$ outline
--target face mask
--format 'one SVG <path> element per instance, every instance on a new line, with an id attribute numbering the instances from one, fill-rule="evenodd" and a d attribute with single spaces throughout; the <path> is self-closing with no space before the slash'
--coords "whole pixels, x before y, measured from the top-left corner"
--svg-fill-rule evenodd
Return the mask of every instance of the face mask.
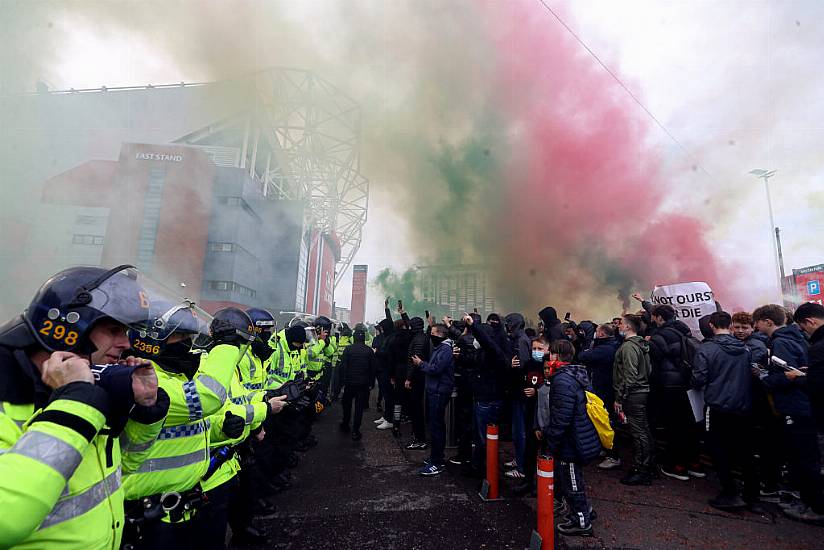
<path id="1" fill-rule="evenodd" d="M 543 351 L 539 350 L 533 350 L 532 352 L 532 356 L 533 360 L 539 362 L 543 361 L 544 353 Z"/>
<path id="2" fill-rule="evenodd" d="M 177 372 L 192 373 L 196 371 L 199 366 L 201 354 L 191 353 L 191 347 L 190 342 L 183 341 L 167 345 L 158 358 L 159 362 L 165 366 Z"/>
<path id="3" fill-rule="evenodd" d="M 627 336 L 625 335 L 627 334 L 623 331 L 619 331 L 619 335 L 623 337 Z"/>
<path id="4" fill-rule="evenodd" d="M 252 350 L 255 355 L 262 361 L 266 361 L 271 356 L 274 351 L 274 349 L 269 346 L 268 341 L 263 341 L 255 340 L 251 345 Z"/>
<path id="5" fill-rule="evenodd" d="M 444 337 L 432 336 L 430 338 L 432 342 L 433 345 L 436 346 L 440 345 L 445 339 Z"/>
<path id="6" fill-rule="evenodd" d="M 473 339 L 473 347 L 475 350 L 479 350 L 481 347 L 481 346 L 477 339 Z"/>

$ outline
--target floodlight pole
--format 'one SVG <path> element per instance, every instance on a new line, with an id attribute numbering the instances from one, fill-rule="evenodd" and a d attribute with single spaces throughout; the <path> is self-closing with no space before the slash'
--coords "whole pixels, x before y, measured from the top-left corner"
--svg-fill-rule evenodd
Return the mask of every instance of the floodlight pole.
<path id="1" fill-rule="evenodd" d="M 776 170 L 754 170 L 749 173 L 757 176 L 764 181 L 767 201 L 770 225 L 770 236 L 775 265 L 775 275 L 778 281 L 779 292 L 783 297 L 783 280 L 781 274 L 782 270 L 778 254 L 777 234 L 774 219 L 768 180 L 775 175 Z"/>

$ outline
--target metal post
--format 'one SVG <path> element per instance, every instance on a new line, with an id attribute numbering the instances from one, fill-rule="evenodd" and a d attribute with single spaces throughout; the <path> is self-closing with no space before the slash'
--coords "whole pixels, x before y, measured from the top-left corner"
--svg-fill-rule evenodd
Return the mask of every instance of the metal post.
<path id="1" fill-rule="evenodd" d="M 777 246 L 778 260 L 780 272 L 782 287 L 783 289 L 783 283 L 785 276 L 785 272 L 783 258 L 782 247 L 780 237 L 780 229 L 777 227 L 775 227 L 775 234 Z"/>
<path id="2" fill-rule="evenodd" d="M 774 232 L 775 226 L 771 202 L 771 198 L 769 190 L 768 180 L 774 173 L 768 173 L 761 177 L 763 178 L 765 185 L 765 189 L 767 200 L 770 224 L 771 232 L 770 231 L 776 272 L 774 273 L 778 279 L 779 292 L 782 289 L 779 266 L 779 260 Z"/>

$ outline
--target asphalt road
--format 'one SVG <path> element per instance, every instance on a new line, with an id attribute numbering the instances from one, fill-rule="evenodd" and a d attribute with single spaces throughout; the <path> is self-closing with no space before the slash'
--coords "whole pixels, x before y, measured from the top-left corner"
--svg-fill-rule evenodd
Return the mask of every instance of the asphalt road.
<path id="1" fill-rule="evenodd" d="M 389 431 L 375 431 L 372 422 L 378 414 L 373 410 L 365 412 L 362 441 L 355 442 L 337 430 L 341 415 L 339 403 L 321 416 L 314 429 L 320 445 L 302 455 L 302 462 L 293 472 L 293 488 L 274 497 L 280 516 L 262 522 L 272 537 L 272 543 L 258 548 L 291 549 L 399 549 L 526 549 L 535 523 L 535 498 L 519 499 L 510 496 L 510 480 L 501 479 L 504 502 L 483 503 L 477 494 L 479 482 L 459 475 L 457 466 L 449 465 L 446 473 L 430 478 L 419 477 L 415 472 L 429 452 L 404 450 L 411 428 L 407 423 L 401 440 L 394 439 Z M 591 466 L 584 471 L 589 494 L 597 513 L 594 538 L 557 538 L 557 548 L 730 549 L 824 549 L 824 528 L 797 523 L 784 518 L 775 507 L 772 515 L 763 517 L 746 512 L 731 514 L 714 511 L 705 502 L 717 492 L 714 478 L 684 482 L 664 478 L 650 487 L 629 488 L 618 484 L 622 471 L 602 472 Z M 511 459 L 511 444 L 504 443 L 500 461 Z"/>

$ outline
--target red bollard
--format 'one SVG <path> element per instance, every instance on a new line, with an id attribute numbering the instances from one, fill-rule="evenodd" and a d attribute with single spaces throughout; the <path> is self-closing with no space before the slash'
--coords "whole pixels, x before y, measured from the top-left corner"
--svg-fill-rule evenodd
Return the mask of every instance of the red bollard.
<path id="1" fill-rule="evenodd" d="M 486 478 L 483 482 L 479 496 L 485 501 L 494 501 L 503 500 L 499 495 L 498 433 L 498 426 L 490 423 L 487 427 L 486 454 Z"/>
<path id="2" fill-rule="evenodd" d="M 552 457 L 542 456 L 538 458 L 537 471 L 537 530 L 533 531 L 530 543 L 529 550 L 554 550 L 554 462 Z"/>

